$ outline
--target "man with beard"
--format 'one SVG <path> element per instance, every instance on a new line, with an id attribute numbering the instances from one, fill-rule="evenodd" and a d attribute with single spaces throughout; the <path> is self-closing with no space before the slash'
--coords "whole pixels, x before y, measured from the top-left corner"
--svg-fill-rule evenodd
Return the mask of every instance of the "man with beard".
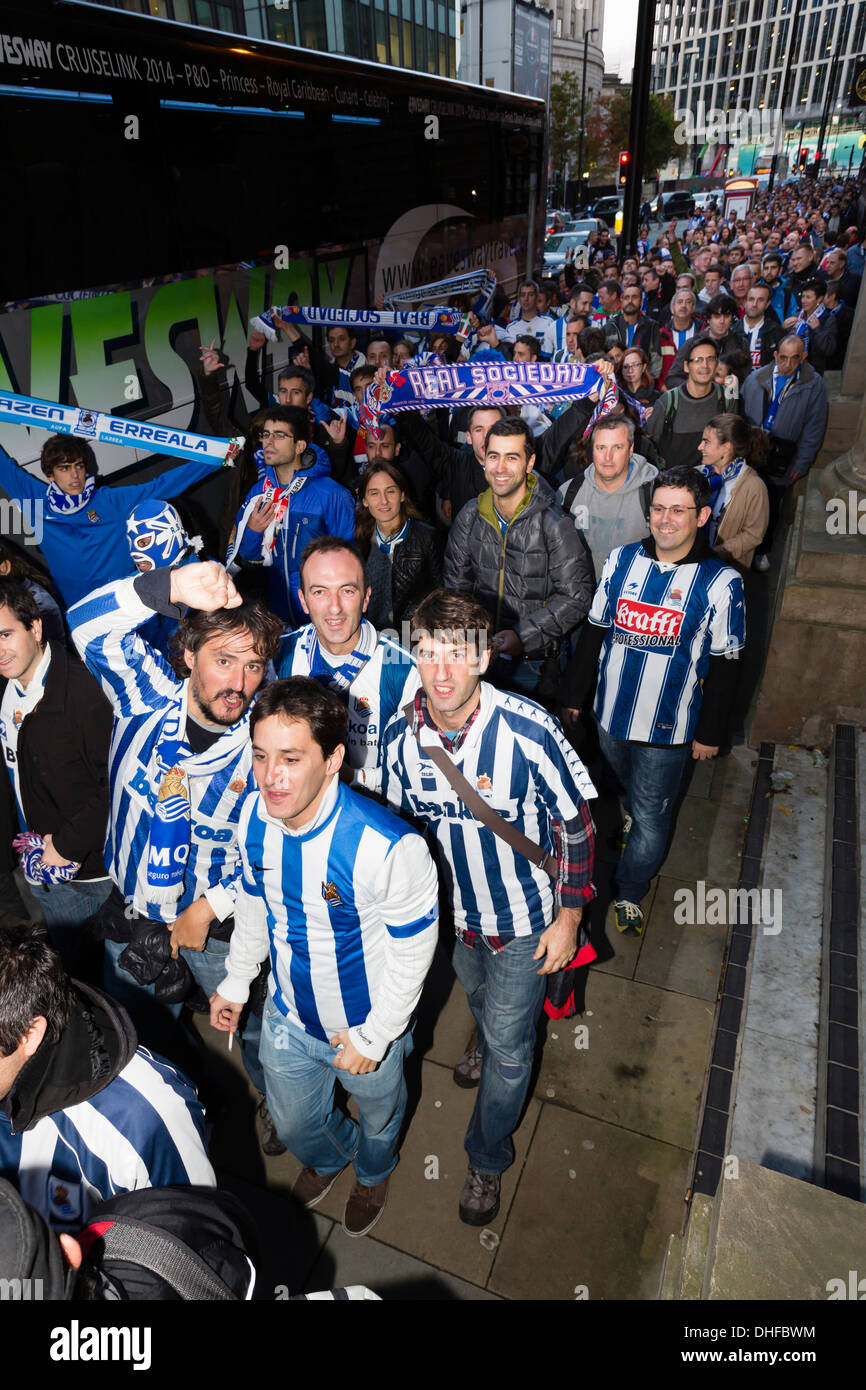
<path id="1" fill-rule="evenodd" d="M 99 915 L 106 939 L 106 988 L 128 1009 L 143 1040 L 174 1060 L 180 1042 L 175 1022 L 190 981 L 177 960 L 179 951 L 198 985 L 209 997 L 225 971 L 240 864 L 236 833 L 242 800 L 253 787 L 248 721 L 251 704 L 277 648 L 283 625 L 262 604 L 243 602 L 224 568 L 213 561 L 171 569 L 156 569 L 100 588 L 69 610 L 69 622 L 76 648 L 114 708 L 114 722 L 109 759 L 110 812 L 104 864 L 115 886 Z M 179 619 L 172 666 L 140 637 L 137 631 L 156 611 Z M 264 1089 L 258 1062 L 258 1020 L 251 1017 L 241 1040 L 248 1072 L 260 1091 Z"/>

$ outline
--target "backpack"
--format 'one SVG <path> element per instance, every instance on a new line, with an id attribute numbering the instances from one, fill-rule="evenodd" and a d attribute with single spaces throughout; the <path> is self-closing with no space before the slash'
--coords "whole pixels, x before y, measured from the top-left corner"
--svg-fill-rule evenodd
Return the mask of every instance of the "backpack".
<path id="1" fill-rule="evenodd" d="M 562 505 L 565 512 L 570 514 L 574 502 L 584 482 L 585 474 L 573 477 L 565 494 Z M 652 481 L 641 484 L 639 491 L 641 506 L 645 520 L 649 522 L 650 503 L 652 488 Z"/>
<path id="2" fill-rule="evenodd" d="M 663 426 L 659 446 L 660 453 L 664 456 L 664 448 L 672 439 L 674 431 L 674 424 L 679 404 L 681 387 L 677 387 L 667 393 L 665 399 Z M 726 401 L 723 387 L 715 383 L 716 402 L 719 413 L 724 413 L 726 409 Z"/>

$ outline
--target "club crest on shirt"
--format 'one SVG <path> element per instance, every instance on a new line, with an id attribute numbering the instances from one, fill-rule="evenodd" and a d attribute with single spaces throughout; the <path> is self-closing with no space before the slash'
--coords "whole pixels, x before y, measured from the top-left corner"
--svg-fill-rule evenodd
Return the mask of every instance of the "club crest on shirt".
<path id="1" fill-rule="evenodd" d="M 369 713 L 371 709 L 370 702 L 366 696 L 355 697 L 355 707 L 357 713 Z"/>
<path id="2" fill-rule="evenodd" d="M 681 608 L 683 605 L 683 593 L 678 589 L 672 589 L 667 597 L 667 601 L 672 607 Z"/>
<path id="3" fill-rule="evenodd" d="M 241 778 L 236 778 L 229 783 L 229 790 L 238 795 L 240 795 L 246 789 L 246 781 Z"/>
<path id="4" fill-rule="evenodd" d="M 483 792 L 488 791 L 492 791 L 492 782 L 490 776 L 483 774 L 477 778 L 476 785 L 477 790 Z"/>
<path id="5" fill-rule="evenodd" d="M 94 509 L 90 509 L 87 514 L 89 520 L 93 523 L 97 523 L 100 519 L 98 513 Z"/>
<path id="6" fill-rule="evenodd" d="M 333 881 L 322 881 L 322 894 L 324 901 L 330 905 L 342 905 L 342 900 L 336 885 Z"/>
<path id="7" fill-rule="evenodd" d="M 80 1221 L 82 1217 L 82 1196 L 80 1183 L 50 1177 L 48 1185 L 49 1216 L 65 1223 Z"/>
<path id="8" fill-rule="evenodd" d="M 14 710 L 12 718 L 13 726 L 17 728 L 23 721 L 23 712 L 20 710 Z"/>

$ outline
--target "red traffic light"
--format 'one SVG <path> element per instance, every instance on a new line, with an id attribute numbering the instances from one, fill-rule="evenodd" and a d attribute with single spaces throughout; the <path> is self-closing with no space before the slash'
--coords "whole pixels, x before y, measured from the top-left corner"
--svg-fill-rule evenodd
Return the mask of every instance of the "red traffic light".
<path id="1" fill-rule="evenodd" d="M 801 161 L 805 161 L 808 156 L 808 149 L 804 147 L 800 151 L 800 157 Z"/>
<path id="2" fill-rule="evenodd" d="M 620 152 L 619 159 L 620 168 L 621 167 L 628 164 L 629 160 L 629 154 L 626 150 L 622 152 Z"/>

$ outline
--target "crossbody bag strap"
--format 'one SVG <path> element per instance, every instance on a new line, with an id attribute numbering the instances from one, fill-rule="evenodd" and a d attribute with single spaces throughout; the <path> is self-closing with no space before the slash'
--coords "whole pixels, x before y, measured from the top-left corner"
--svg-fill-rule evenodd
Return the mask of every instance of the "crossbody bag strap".
<path id="1" fill-rule="evenodd" d="M 525 835 L 491 808 L 479 795 L 455 765 L 443 748 L 421 743 L 419 736 L 415 733 L 416 741 L 423 752 L 443 774 L 472 815 L 513 849 L 549 875 L 555 881 L 558 876 L 558 863 L 555 857 Z M 414 725 L 414 704 L 409 704 L 401 710 L 411 730 Z"/>

